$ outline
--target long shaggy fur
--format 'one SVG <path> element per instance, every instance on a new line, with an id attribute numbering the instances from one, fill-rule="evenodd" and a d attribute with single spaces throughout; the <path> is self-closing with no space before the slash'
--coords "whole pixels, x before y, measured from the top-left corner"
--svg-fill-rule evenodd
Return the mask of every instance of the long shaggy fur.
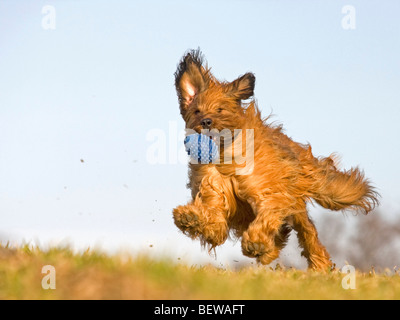
<path id="1" fill-rule="evenodd" d="M 242 101 L 252 97 L 255 83 L 255 75 L 248 72 L 232 82 L 218 81 L 206 65 L 200 50 L 191 50 L 186 53 L 179 64 L 175 76 L 175 84 L 178 96 L 181 114 L 186 124 L 186 128 L 201 132 L 205 130 L 230 131 L 234 142 L 237 137 L 234 129 L 241 129 L 243 139 L 247 128 L 253 130 L 251 146 L 254 150 L 252 169 L 248 174 L 237 174 L 244 164 L 234 160 L 230 163 L 225 163 L 222 156 L 234 149 L 234 143 L 228 144 L 221 143 L 221 161 L 217 164 L 189 164 L 189 186 L 192 192 L 192 201 L 185 205 L 176 207 L 173 212 L 174 222 L 181 231 L 193 239 L 199 239 L 203 245 L 211 249 L 224 243 L 230 233 L 242 240 L 242 251 L 244 255 L 256 258 L 261 264 L 268 264 L 278 257 L 280 250 L 285 246 L 291 229 L 296 231 L 303 254 L 308 261 L 309 267 L 315 270 L 328 270 L 332 264 L 328 253 L 319 240 L 317 231 L 307 212 L 306 203 L 313 200 L 325 208 L 333 210 L 352 210 L 366 214 L 378 204 L 378 195 L 360 169 L 354 168 L 347 171 L 339 171 L 335 165 L 335 156 L 317 158 L 313 156 L 311 146 L 297 143 L 284 134 L 281 127 L 268 124 L 267 119 L 263 119 L 254 100 L 246 104 Z"/>

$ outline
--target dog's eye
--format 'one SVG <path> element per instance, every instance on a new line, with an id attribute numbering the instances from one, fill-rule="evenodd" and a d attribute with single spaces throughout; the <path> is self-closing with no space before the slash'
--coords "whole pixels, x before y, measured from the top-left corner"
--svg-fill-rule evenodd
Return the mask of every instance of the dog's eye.
<path id="1" fill-rule="evenodd" d="M 198 110 L 197 108 L 194 113 L 196 115 L 198 115 L 200 112 L 199 108 Z"/>
<path id="2" fill-rule="evenodd" d="M 221 113 L 223 110 L 223 108 L 218 108 L 217 111 L 219 113 Z"/>

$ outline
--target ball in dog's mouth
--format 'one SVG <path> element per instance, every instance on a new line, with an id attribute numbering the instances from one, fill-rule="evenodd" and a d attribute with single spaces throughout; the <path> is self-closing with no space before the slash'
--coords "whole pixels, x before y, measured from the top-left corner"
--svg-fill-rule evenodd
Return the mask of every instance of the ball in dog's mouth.
<path id="1" fill-rule="evenodd" d="M 219 158 L 219 150 L 218 146 L 216 142 L 216 136 L 195 133 L 190 135 L 186 136 L 184 142 L 186 151 L 190 157 L 191 163 L 198 164 L 196 163 L 206 164 L 214 162 Z"/>

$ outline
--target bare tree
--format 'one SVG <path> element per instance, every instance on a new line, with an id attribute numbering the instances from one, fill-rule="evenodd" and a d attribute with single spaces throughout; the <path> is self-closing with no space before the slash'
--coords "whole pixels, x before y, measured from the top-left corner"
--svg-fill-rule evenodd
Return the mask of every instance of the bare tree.
<path id="1" fill-rule="evenodd" d="M 349 221 L 345 221 L 337 216 L 324 215 L 320 220 L 319 233 L 323 243 L 325 244 L 333 259 L 339 266 L 347 262 L 364 271 L 368 271 L 372 268 L 383 270 L 385 267 L 391 269 L 396 266 L 400 266 L 400 218 L 392 219 L 385 219 L 383 214 L 378 211 L 376 211 L 366 216 L 361 215 L 354 217 L 349 217 Z"/>

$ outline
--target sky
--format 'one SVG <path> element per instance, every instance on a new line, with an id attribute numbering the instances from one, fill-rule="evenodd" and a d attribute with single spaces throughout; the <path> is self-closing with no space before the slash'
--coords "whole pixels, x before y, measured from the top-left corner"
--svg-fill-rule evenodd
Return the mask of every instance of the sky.
<path id="1" fill-rule="evenodd" d="M 190 200 L 190 191 L 186 189 L 187 166 L 182 144 L 184 123 L 180 117 L 173 76 L 180 58 L 188 49 L 200 47 L 217 78 L 231 81 L 251 70 L 256 76 L 255 97 L 263 115 L 273 114 L 272 120 L 283 124 L 286 133 L 296 141 L 312 145 L 314 155 L 323 156 L 336 152 L 341 156 L 342 169 L 360 166 L 382 195 L 379 211 L 387 217 L 400 215 L 400 142 L 400 21 L 398 17 L 400 3 L 395 1 L 172 1 L 104 1 L 100 0 L 52 1 L 0 0 L 0 242 L 30 243 L 41 245 L 68 244 L 78 249 L 90 247 L 111 251 L 124 250 L 131 252 L 144 251 L 152 255 L 166 255 L 193 262 L 228 264 L 234 261 L 251 261 L 240 254 L 240 242 L 229 242 L 217 250 L 217 258 L 209 257 L 199 244 L 183 236 L 173 224 L 172 209 Z M 329 211 L 310 206 L 310 214 L 316 221 Z M 342 219 L 341 213 L 331 213 Z M 351 5 L 351 13 L 345 9 Z"/>

